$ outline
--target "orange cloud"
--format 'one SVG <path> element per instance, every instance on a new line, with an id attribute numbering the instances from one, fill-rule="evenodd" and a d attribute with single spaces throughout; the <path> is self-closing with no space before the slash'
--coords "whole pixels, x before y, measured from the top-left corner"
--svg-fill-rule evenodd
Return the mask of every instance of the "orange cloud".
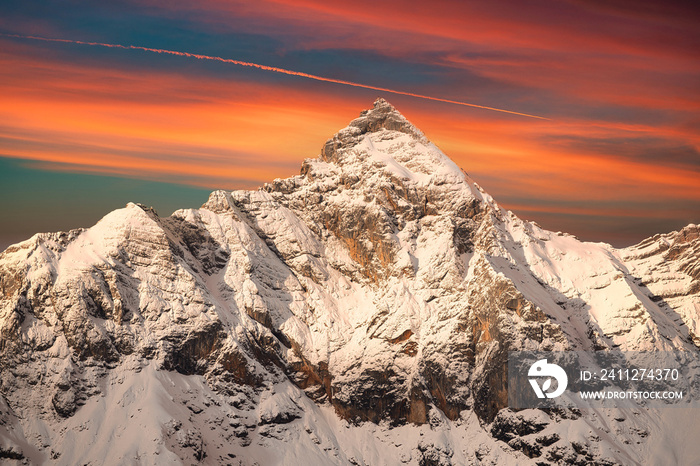
<path id="1" fill-rule="evenodd" d="M 0 92 L 4 96 L 0 112 L 0 148 L 3 156 L 39 161 L 46 167 L 183 182 L 214 188 L 251 188 L 278 177 L 296 174 L 303 158 L 316 156 L 323 142 L 371 103 L 377 92 L 360 89 L 347 89 L 327 83 L 311 86 L 301 80 L 258 82 L 232 74 L 224 78 L 142 69 L 130 69 L 74 63 L 31 56 L 21 44 L 22 50 L 5 47 L 0 52 Z M 616 122 L 571 117 L 547 121 L 516 118 L 399 96 L 389 99 L 432 140 L 489 191 L 507 207 L 529 213 L 561 213 L 574 203 L 591 202 L 594 208 L 571 207 L 570 213 L 610 216 L 636 215 L 637 210 L 622 207 L 606 208 L 601 203 L 612 200 L 617 202 L 700 201 L 697 166 L 672 166 L 661 160 L 638 160 L 608 151 L 553 143 L 555 137 L 590 139 L 654 137 L 676 140 L 698 147 L 699 141 L 691 127 L 672 121 L 662 125 Z M 566 207 L 547 207 L 546 199 L 559 199 Z"/>
<path id="2" fill-rule="evenodd" d="M 321 76 L 292 70 L 233 59 L 225 58 L 217 56 L 197 54 L 167 49 L 161 49 L 138 46 L 98 42 L 90 42 L 66 39 L 48 38 L 39 36 L 9 35 L 7 37 L 30 40 L 36 40 L 45 42 L 62 43 L 129 50 L 143 51 L 151 53 L 176 56 L 201 60 L 214 61 L 239 66 L 254 68 L 265 71 L 294 76 L 325 82 L 360 88 L 392 94 L 401 95 L 440 102 L 494 111 L 527 117 L 546 120 L 547 118 L 515 111 L 481 105 L 404 91 Z"/>
<path id="3" fill-rule="evenodd" d="M 26 61 L 5 55 L 0 57 L 0 67 L 14 70 L 15 79 L 0 82 L 0 91 L 5 96 L 0 111 L 0 133 L 3 155 L 92 168 L 109 172 L 131 173 L 163 179 L 171 175 L 194 179 L 197 184 L 233 187 L 229 179 L 247 179 L 259 183 L 297 172 L 302 158 L 316 155 L 325 139 L 345 123 L 348 115 L 355 114 L 359 105 L 348 105 L 347 100 L 329 95 L 323 96 L 244 81 L 234 82 L 191 78 L 165 73 L 131 73 L 104 68 L 94 69 L 64 63 Z"/>
<path id="4" fill-rule="evenodd" d="M 306 0 L 263 0 L 255 3 L 236 1 L 210 0 L 196 6 L 188 2 L 169 2 L 167 8 L 200 12 L 200 20 L 208 19 L 213 22 L 229 22 L 232 17 L 254 20 L 262 18 L 269 24 L 277 21 L 288 30 L 296 25 L 315 21 L 321 28 L 316 35 L 321 39 L 334 37 L 329 31 L 335 30 L 346 37 L 351 30 L 358 36 L 375 34 L 379 30 L 409 33 L 420 36 L 431 36 L 486 44 L 489 48 L 496 46 L 515 46 L 554 49 L 576 46 L 584 48 L 615 45 L 615 50 L 628 52 L 632 50 L 645 54 L 657 54 L 669 44 L 683 44 L 683 40 L 674 35 L 678 30 L 664 29 L 654 38 L 644 34 L 651 28 L 678 27 L 694 27 L 693 22 L 687 20 L 687 15 L 665 16 L 657 14 L 642 18 L 634 13 L 610 15 L 602 9 L 583 8 L 570 2 L 563 4 L 541 2 L 528 4 L 524 9 L 519 1 L 497 3 L 436 1 L 429 3 L 415 1 L 389 0 L 381 2 L 361 0 L 351 3 L 336 1 Z M 698 52 L 688 45 L 683 51 L 683 55 L 697 56 Z M 202 14 L 203 9 L 215 13 L 210 15 Z M 629 39 L 644 39 L 643 43 Z M 590 23 L 592 18 L 598 21 L 594 24 Z"/>
<path id="5" fill-rule="evenodd" d="M 485 2 L 419 1 L 388 0 L 384 1 L 360 0 L 351 3 L 325 0 L 262 0 L 254 3 L 238 1 L 209 0 L 196 6 L 188 2 L 169 2 L 165 10 L 183 10 L 199 14 L 199 20 L 222 25 L 244 18 L 237 26 L 248 24 L 252 31 L 264 24 L 278 28 L 277 34 L 292 33 L 311 40 L 310 48 L 325 44 L 329 47 L 362 47 L 400 51 L 407 53 L 443 46 L 449 41 L 477 44 L 484 50 L 510 49 L 552 51 L 603 51 L 607 54 L 630 55 L 658 58 L 680 57 L 685 60 L 700 57 L 700 53 L 688 36 L 697 37 L 696 24 L 690 18 L 687 11 L 672 12 L 670 8 L 660 8 L 653 14 L 641 15 L 639 4 L 624 10 L 592 5 L 588 2 L 531 2 L 525 7 L 518 1 Z M 400 35 L 409 42 L 393 49 L 394 42 L 385 39 Z M 314 24 L 313 34 L 304 35 L 299 29 Z M 685 36 L 678 31 L 688 31 Z M 205 9 L 211 14 L 202 14 Z"/>

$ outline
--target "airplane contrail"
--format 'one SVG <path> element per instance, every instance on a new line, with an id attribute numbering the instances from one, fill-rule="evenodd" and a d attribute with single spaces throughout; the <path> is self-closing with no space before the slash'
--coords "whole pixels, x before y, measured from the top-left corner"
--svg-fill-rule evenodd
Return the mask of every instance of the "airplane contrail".
<path id="1" fill-rule="evenodd" d="M 0 33 L 2 36 L 43 41 L 76 44 L 130 50 L 135 50 L 186 57 L 220 62 L 259 69 L 289 75 L 297 76 L 320 81 L 334 83 L 367 89 L 424 99 L 482 109 L 522 116 L 536 119 L 549 120 L 545 117 L 498 108 L 458 101 L 391 89 L 321 76 L 249 62 L 213 56 L 163 49 L 159 49 L 139 46 L 115 44 L 43 37 L 27 35 L 5 34 Z"/>

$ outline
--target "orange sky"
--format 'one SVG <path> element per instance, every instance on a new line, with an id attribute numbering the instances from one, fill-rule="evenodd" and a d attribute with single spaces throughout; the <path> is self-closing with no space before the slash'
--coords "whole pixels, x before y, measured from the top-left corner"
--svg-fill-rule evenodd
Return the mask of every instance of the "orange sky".
<path id="1" fill-rule="evenodd" d="M 676 36 L 691 27 L 682 12 L 640 8 L 636 14 L 626 14 L 624 8 L 573 2 L 549 16 L 541 16 L 548 2 L 539 2 L 525 15 L 475 3 L 412 4 L 412 8 L 398 8 L 394 3 L 260 2 L 253 5 L 212 1 L 194 10 L 190 3 L 175 2 L 166 10 L 154 3 L 146 13 L 152 21 L 179 22 L 188 34 L 207 29 L 207 39 L 159 38 L 138 31 L 121 37 L 117 30 L 81 30 L 67 17 L 30 22 L 30 12 L 12 22 L 0 20 L 1 31 L 164 48 L 244 60 L 355 82 L 546 116 L 544 121 L 401 96 L 383 95 L 505 206 L 554 230 L 577 229 L 584 238 L 631 242 L 630 223 L 611 226 L 613 219 L 640 218 L 657 220 L 646 228 L 675 228 L 698 219 L 700 200 L 700 116 L 700 50 L 694 47 L 698 34 L 690 32 L 685 42 Z M 240 70 L 233 65 L 204 63 L 188 57 L 166 57 L 143 51 L 128 51 L 0 37 L 0 156 L 37 162 L 40 169 L 105 174 L 225 189 L 255 188 L 264 182 L 298 173 L 303 158 L 316 156 L 325 140 L 370 105 L 379 92 L 255 70 Z M 226 39 L 240 49 L 240 54 L 226 55 Z M 578 13 L 598 19 L 594 24 L 575 17 Z M 601 237 L 595 238 L 596 222 L 600 224 Z"/>

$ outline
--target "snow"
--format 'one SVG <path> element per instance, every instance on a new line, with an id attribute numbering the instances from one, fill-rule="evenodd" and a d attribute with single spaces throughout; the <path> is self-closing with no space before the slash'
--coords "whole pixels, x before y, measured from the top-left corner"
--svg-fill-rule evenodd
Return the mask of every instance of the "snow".
<path id="1" fill-rule="evenodd" d="M 537 461 L 492 435 L 490 421 L 478 416 L 481 386 L 495 357 L 505 348 L 565 350 L 619 349 L 648 351 L 679 350 L 698 352 L 692 337 L 700 331 L 700 302 L 692 267 L 694 246 L 682 250 L 674 261 L 663 255 L 678 240 L 677 234 L 660 235 L 626 250 L 547 231 L 505 210 L 415 128 L 380 102 L 399 129 L 376 128 L 362 132 L 363 123 L 378 117 L 370 111 L 333 138 L 342 142 L 331 157 L 305 160 L 303 175 L 276 181 L 258 191 L 214 192 L 203 208 L 181 210 L 164 219 L 134 203 L 110 213 L 91 228 L 64 236 L 40 234 L 0 255 L 0 270 L 17 275 L 25 288 L 0 297 L 0 331 L 20 333 L 25 361 L 11 372 L 2 371 L 0 412 L 9 427 L 0 428 L 0 447 L 20 449 L 34 463 L 78 464 L 103 462 L 150 464 L 357 464 L 418 465 L 424 457 L 456 464 L 533 464 Z M 534 444 L 540 436 L 556 434 L 562 439 L 544 452 L 560 447 L 573 455 L 570 442 L 578 442 L 597 455 L 624 464 L 644 463 L 672 450 L 677 465 L 697 456 L 691 412 L 584 410 L 579 418 L 559 418 L 537 411 L 497 414 L 511 420 L 523 416 L 546 425 L 542 431 L 519 437 Z M 424 424 L 362 421 L 363 407 L 380 396 L 383 403 L 406 401 L 413 389 L 426 404 Z M 297 367 L 311 368 L 328 381 L 294 385 Z M 75 412 L 62 418 L 52 403 L 75 395 Z M 239 379 L 232 382 L 221 375 L 225 359 L 234 360 Z M 165 370 L 195 352 L 197 369 Z M 101 360 L 100 347 L 118 354 L 115 360 Z M 437 404 L 457 406 L 448 417 Z"/>

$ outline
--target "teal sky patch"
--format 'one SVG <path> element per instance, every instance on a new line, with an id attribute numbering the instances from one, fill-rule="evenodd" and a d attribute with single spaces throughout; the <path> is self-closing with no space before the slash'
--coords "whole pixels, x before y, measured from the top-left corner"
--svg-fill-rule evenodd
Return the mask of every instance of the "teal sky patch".
<path id="1" fill-rule="evenodd" d="M 0 246 L 3 251 L 8 245 L 27 239 L 37 232 L 63 231 L 75 228 L 91 226 L 110 211 L 123 207 L 129 202 L 135 202 L 154 207 L 161 216 L 168 216 L 179 208 L 198 208 L 206 201 L 211 189 L 154 181 L 60 171 L 51 171 L 33 167 L 34 162 L 0 157 Z"/>

